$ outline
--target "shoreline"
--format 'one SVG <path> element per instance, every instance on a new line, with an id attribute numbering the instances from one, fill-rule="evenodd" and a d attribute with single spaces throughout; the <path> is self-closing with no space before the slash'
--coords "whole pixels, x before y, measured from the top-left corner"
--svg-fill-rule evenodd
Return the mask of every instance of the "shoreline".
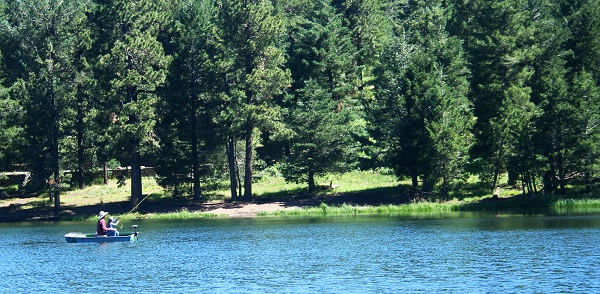
<path id="1" fill-rule="evenodd" d="M 179 214 L 183 212 L 188 212 L 188 214 L 198 214 L 198 217 L 235 218 L 251 218 L 260 217 L 260 213 L 273 213 L 279 211 L 302 209 L 309 206 L 292 205 L 284 201 L 277 201 L 260 203 L 244 202 L 229 203 L 221 201 L 207 202 L 191 206 L 184 206 L 178 209 L 171 207 L 163 207 L 158 203 L 153 203 L 143 207 L 143 213 L 135 212 L 134 215 L 140 218 L 152 218 L 148 216 L 159 215 Z M 108 203 L 110 204 L 76 207 L 64 207 L 59 215 L 56 217 L 51 209 L 43 210 L 20 210 L 10 206 L 0 207 L 0 223 L 29 222 L 58 221 L 65 221 L 92 218 L 101 210 L 107 211 L 114 215 L 122 215 L 126 213 L 122 208 L 127 203 Z"/>
<path id="2" fill-rule="evenodd" d="M 474 202 L 453 201 L 443 202 L 431 202 L 427 201 L 403 203 L 358 203 L 333 201 L 321 198 L 286 201 L 239 202 L 216 201 L 195 203 L 189 200 L 186 204 L 157 201 L 150 201 L 141 206 L 140 212 L 135 212 L 129 217 L 126 208 L 129 202 L 117 202 L 74 207 L 64 207 L 59 216 L 54 216 L 51 208 L 47 207 L 43 209 L 21 210 L 10 205 L 0 207 L 0 223 L 41 222 L 66 221 L 80 221 L 93 220 L 100 210 L 106 211 L 115 216 L 127 215 L 124 219 L 177 219 L 212 218 L 251 218 L 277 216 L 314 216 L 337 215 L 368 215 L 421 214 L 460 212 L 493 212 L 522 213 L 529 214 L 533 213 L 572 212 L 600 212 L 600 199 L 561 199 L 553 202 L 543 201 L 535 201 L 536 198 L 521 200 L 519 196 L 507 198 L 484 198 Z"/>

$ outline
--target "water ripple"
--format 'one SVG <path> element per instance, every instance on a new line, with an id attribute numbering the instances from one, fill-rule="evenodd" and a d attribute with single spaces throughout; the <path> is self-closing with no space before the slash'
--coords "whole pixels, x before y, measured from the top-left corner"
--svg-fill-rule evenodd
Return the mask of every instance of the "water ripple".
<path id="1" fill-rule="evenodd" d="M 93 223 L 70 223 L 34 224 L 18 227 L 0 227 L 0 256 L 4 277 L 0 281 L 0 288 L 12 293 L 36 292 L 49 293 L 79 292 L 86 293 L 98 292 L 119 293 L 131 291 L 188 293 L 208 292 L 247 293 L 399 293 L 498 293 L 600 292 L 600 249 L 600 215 L 555 217 L 531 216 L 430 219 L 383 218 L 261 219 L 243 220 L 146 221 L 139 224 L 144 233 L 137 243 L 67 244 L 62 236 L 67 232 L 93 230 Z"/>

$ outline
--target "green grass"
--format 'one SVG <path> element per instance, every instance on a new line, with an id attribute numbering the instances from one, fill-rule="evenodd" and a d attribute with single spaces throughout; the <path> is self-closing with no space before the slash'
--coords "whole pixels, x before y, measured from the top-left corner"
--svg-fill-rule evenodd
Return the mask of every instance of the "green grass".
<path id="1" fill-rule="evenodd" d="M 294 198 L 303 198 L 319 196 L 340 194 L 366 191 L 379 192 L 395 188 L 402 184 L 407 184 L 408 182 L 398 181 L 395 176 L 383 174 L 375 171 L 354 171 L 342 174 L 334 174 L 323 177 L 318 177 L 316 180 L 317 190 L 308 195 L 308 186 L 306 183 L 298 184 L 299 183 L 286 182 L 284 178 L 275 176 L 265 176 L 253 186 L 253 191 L 257 199 L 266 201 L 271 200 L 288 200 Z M 227 195 L 227 192 L 223 191 L 221 195 Z M 336 187 L 330 190 L 330 186 Z"/>
<path id="2" fill-rule="evenodd" d="M 211 218 L 215 218 L 220 216 L 212 213 L 205 213 L 193 211 L 181 210 L 176 212 L 160 213 L 141 213 L 137 212 L 128 214 L 121 217 L 120 220 L 126 221 L 129 220 L 155 220 L 178 219 L 190 219 Z M 65 221 L 96 221 L 98 216 L 94 215 L 92 216 L 76 216 L 78 217 L 64 216 L 59 219 Z"/>
<path id="3" fill-rule="evenodd" d="M 337 175 L 333 175 L 322 178 L 321 182 L 326 185 L 331 183 L 340 185 L 336 189 L 338 193 L 342 193 L 353 192 L 372 189 L 376 188 L 395 187 L 402 183 L 408 183 L 408 181 L 398 181 L 395 176 L 382 174 L 374 171 L 354 171 Z"/>
<path id="4" fill-rule="evenodd" d="M 6 186 L 2 187 L 2 192 L 0 192 L 0 197 L 3 194 L 7 194 L 16 193 L 18 191 L 19 185 L 17 184 L 13 184 L 15 185 Z"/>
<path id="5" fill-rule="evenodd" d="M 454 211 L 527 211 L 543 209 L 600 209 L 600 200 L 593 196 L 543 196 L 521 195 L 519 188 L 508 188 L 504 182 L 500 199 L 496 200 L 491 199 L 491 193 L 474 176 L 453 186 L 461 189 L 461 193 L 452 192 L 448 201 L 443 201 L 439 196 L 429 194 L 410 200 L 411 191 L 410 182 L 397 180 L 395 176 L 375 171 L 355 171 L 347 173 L 331 175 L 317 179 L 318 190 L 309 195 L 306 184 L 288 183 L 282 177 L 267 175 L 263 177 L 253 185 L 254 201 L 258 203 L 262 202 L 300 200 L 321 201 L 320 205 L 291 210 L 258 213 L 263 216 L 286 215 L 306 215 L 310 216 L 337 215 L 378 215 L 444 213 Z M 94 210 L 103 209 L 117 214 L 124 214 L 124 219 L 189 219 L 213 217 L 221 217 L 212 213 L 205 213 L 185 208 L 197 206 L 198 202 L 186 197 L 173 197 L 155 182 L 155 178 L 143 178 L 143 193 L 148 196 L 138 212 L 127 214 L 130 191 L 130 183 L 119 186 L 116 180 L 110 181 L 108 185 L 98 185 L 90 186 L 83 190 L 66 191 L 61 194 L 61 204 L 64 208 L 85 207 L 92 214 L 88 216 L 75 216 L 63 215 L 62 220 L 96 220 Z M 7 198 L 0 200 L 0 206 L 7 206 L 13 201 L 17 210 L 41 211 L 51 211 L 52 203 L 48 202 L 47 194 L 42 194 L 23 203 L 23 199 L 15 198 Z M 210 191 L 209 197 L 226 201 L 229 190 Z M 373 205 L 356 205 L 352 199 L 365 200 Z M 330 184 L 336 188 L 330 189 Z M 144 207 L 150 207 L 146 212 Z"/>
<path id="6" fill-rule="evenodd" d="M 188 211 L 183 209 L 177 212 L 161 213 L 150 213 L 144 214 L 138 213 L 134 213 L 127 216 L 123 219 L 152 219 L 156 220 L 157 219 L 161 220 L 168 219 L 190 219 L 209 218 L 213 218 L 219 216 L 212 213 L 205 213 L 193 211 Z"/>
<path id="7" fill-rule="evenodd" d="M 67 206 L 86 206 L 100 204 L 105 204 L 128 201 L 131 193 L 129 180 L 123 186 L 119 186 L 116 180 L 110 180 L 107 185 L 98 185 L 90 186 L 82 190 L 69 191 L 62 194 L 61 197 L 61 204 Z M 147 177 L 149 178 L 142 178 L 143 194 L 151 194 L 151 197 L 160 197 L 163 193 L 163 188 L 159 186 L 154 178 Z"/>
<path id="8" fill-rule="evenodd" d="M 373 206 L 360 206 L 348 204 L 336 205 L 331 206 L 324 203 L 322 203 L 318 206 L 301 208 L 293 210 L 281 210 L 273 212 L 262 212 L 258 215 L 265 216 L 283 215 L 290 216 L 308 216 L 313 215 L 317 216 L 334 215 L 388 215 L 414 213 L 439 213 L 459 210 L 460 204 L 440 203 L 423 201 L 408 204 L 396 205 L 388 204 Z"/>
<path id="9" fill-rule="evenodd" d="M 554 196 L 546 196 L 517 195 L 495 200 L 488 196 L 466 198 L 462 200 L 454 200 L 443 202 L 433 202 L 425 200 L 417 201 L 412 201 L 406 204 L 385 204 L 373 206 L 359 206 L 345 203 L 340 205 L 330 205 L 323 203 L 315 207 L 308 207 L 291 210 L 283 210 L 272 212 L 262 212 L 258 215 L 265 216 L 275 216 L 279 215 L 288 216 L 315 216 L 338 215 L 397 215 L 421 213 L 443 213 L 461 211 L 494 211 L 517 212 L 548 210 L 553 210 L 556 212 L 568 210 L 579 211 L 598 211 L 600 208 L 600 199 L 587 198 L 577 199 L 568 198 L 566 199 L 561 199 Z"/>
<path id="10" fill-rule="evenodd" d="M 600 208 L 600 199 L 589 199 L 587 198 L 583 199 L 578 199 L 568 198 L 566 199 L 561 199 L 557 200 L 553 203 L 552 207 L 561 209 L 564 208 Z"/>

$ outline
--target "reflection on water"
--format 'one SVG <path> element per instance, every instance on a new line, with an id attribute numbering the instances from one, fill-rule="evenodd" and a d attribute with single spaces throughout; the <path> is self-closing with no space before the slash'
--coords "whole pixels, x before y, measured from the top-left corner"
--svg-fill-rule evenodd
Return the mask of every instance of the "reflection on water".
<path id="1" fill-rule="evenodd" d="M 456 213 L 439 215 L 372 217 L 279 218 L 182 220 L 178 221 L 139 221 L 141 236 L 137 243 L 67 244 L 63 238 L 64 233 L 93 231 L 95 223 L 75 222 L 32 224 L 0 224 L 0 259 L 3 271 L 0 287 L 10 293 L 39 292 L 119 292 L 133 291 L 156 292 L 264 292 L 268 293 L 327 292 L 465 292 L 469 293 L 492 292 L 544 293 L 553 292 L 600 292 L 600 249 L 600 214 L 571 215 L 567 216 Z"/>

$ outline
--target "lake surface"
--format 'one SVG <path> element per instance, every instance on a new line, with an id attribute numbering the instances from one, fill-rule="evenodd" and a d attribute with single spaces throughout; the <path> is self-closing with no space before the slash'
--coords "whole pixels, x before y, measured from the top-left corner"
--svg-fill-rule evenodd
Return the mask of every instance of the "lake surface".
<path id="1" fill-rule="evenodd" d="M 456 214 L 432 216 L 289 218 L 221 219 L 154 221 L 127 221 L 125 225 L 138 224 L 142 233 L 137 243 L 67 244 L 63 234 L 70 232 L 93 232 L 96 223 L 79 222 L 0 224 L 0 259 L 1 269 L 0 288 L 6 293 L 98 293 L 118 293 L 136 291 L 149 293 L 408 293 L 600 293 L 600 217 L 598 213 L 563 216 L 480 214 Z"/>

